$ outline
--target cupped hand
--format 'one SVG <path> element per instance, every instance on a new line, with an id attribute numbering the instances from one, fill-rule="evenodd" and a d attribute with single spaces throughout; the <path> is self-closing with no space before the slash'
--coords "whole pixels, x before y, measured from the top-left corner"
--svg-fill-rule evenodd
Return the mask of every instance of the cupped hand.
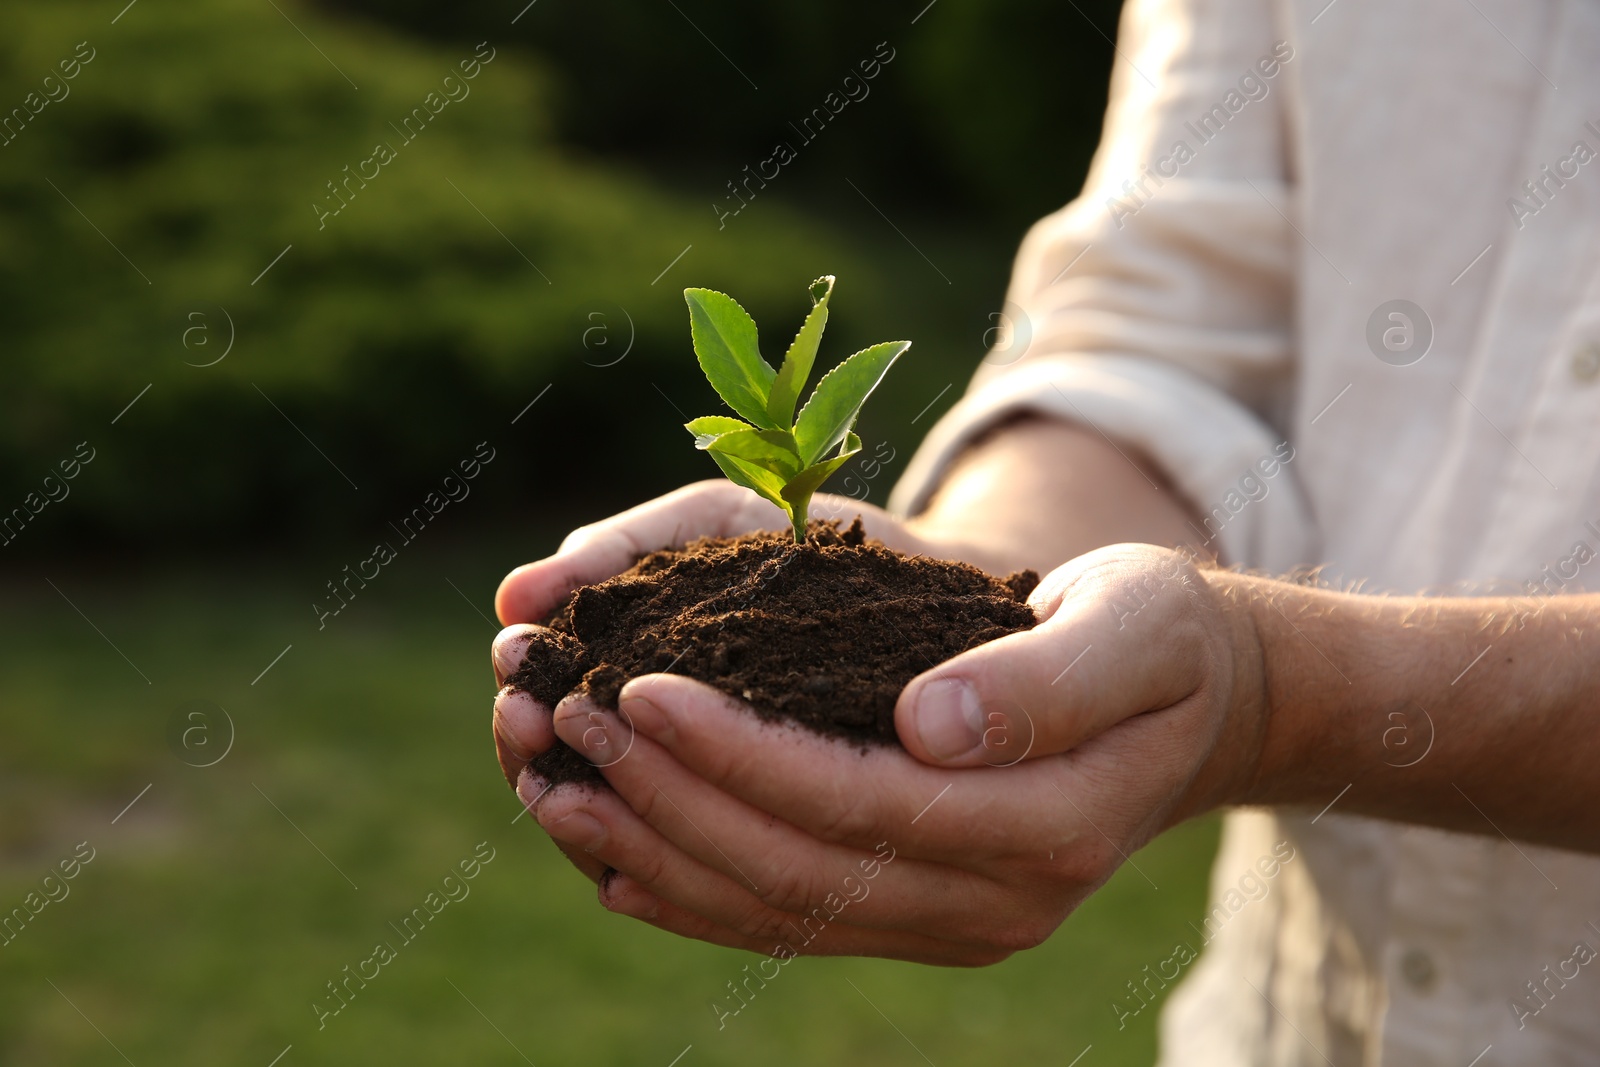
<path id="1" fill-rule="evenodd" d="M 521 663 L 529 641 L 539 637 L 542 622 L 579 587 L 603 581 L 631 567 L 642 555 L 706 536 L 730 537 L 761 530 L 788 531 L 790 521 L 778 508 L 724 479 L 698 482 L 597 523 L 570 532 L 553 556 L 516 568 L 503 579 L 496 594 L 496 611 L 505 628 L 495 639 L 491 653 L 499 693 L 494 702 L 494 737 L 501 769 L 513 786 L 524 765 L 554 742 L 550 712 L 527 694 L 504 688 L 505 680 Z M 902 552 L 961 558 L 961 549 L 919 536 L 880 509 L 848 497 L 819 493 L 811 499 L 811 517 L 848 521 L 859 514 L 869 535 Z"/>
<path id="2" fill-rule="evenodd" d="M 633 679 L 623 690 L 617 713 L 569 696 L 546 727 L 602 766 L 611 792 L 548 785 L 528 771 L 517 789 L 542 826 L 599 886 L 603 906 L 682 935 L 770 954 L 857 954 L 957 965 L 984 965 L 1042 941 L 1139 847 L 1170 824 L 1248 794 L 1267 727 L 1259 641 L 1236 592 L 1237 575 L 1198 569 L 1177 552 L 1123 544 L 1087 554 L 1051 572 L 1031 598 L 1041 624 L 964 653 L 912 680 L 897 703 L 896 722 L 905 749 L 860 748 L 761 720 L 733 700 L 698 682 L 666 674 Z"/>

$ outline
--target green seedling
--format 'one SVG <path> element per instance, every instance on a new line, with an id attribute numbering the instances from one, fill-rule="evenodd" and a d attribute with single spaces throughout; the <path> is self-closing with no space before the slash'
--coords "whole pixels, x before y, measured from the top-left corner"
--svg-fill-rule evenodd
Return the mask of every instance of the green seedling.
<path id="1" fill-rule="evenodd" d="M 721 292 L 694 288 L 684 290 L 690 312 L 693 346 L 702 369 L 716 392 L 740 418 L 716 415 L 697 418 L 686 424 L 699 449 L 709 452 L 729 480 L 750 489 L 782 509 L 790 519 L 796 542 L 804 542 L 810 499 L 823 482 L 862 448 L 852 428 L 866 399 L 911 342 L 883 342 L 853 354 L 821 378 L 797 417 L 794 410 L 812 369 L 829 312 L 828 305 L 835 279 L 826 275 L 809 285 L 812 307 L 777 371 L 760 355 L 756 323 L 736 301 Z"/>

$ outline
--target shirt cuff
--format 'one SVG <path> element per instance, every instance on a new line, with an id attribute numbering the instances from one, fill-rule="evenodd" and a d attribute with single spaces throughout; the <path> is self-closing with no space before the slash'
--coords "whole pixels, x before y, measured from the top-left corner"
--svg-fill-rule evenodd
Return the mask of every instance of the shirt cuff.
<path id="1" fill-rule="evenodd" d="M 911 516 L 923 508 L 949 465 L 970 442 L 996 425 L 1018 414 L 1041 414 L 1084 425 L 1123 448 L 1132 447 L 1157 465 L 1203 521 L 1196 534 L 1225 562 L 1280 573 L 1314 562 L 1315 529 L 1294 472 L 1295 449 L 1251 412 L 1224 393 L 1183 370 L 1147 358 L 1107 355 L 1031 357 L 971 391 L 933 427 L 889 496 L 890 511 Z"/>

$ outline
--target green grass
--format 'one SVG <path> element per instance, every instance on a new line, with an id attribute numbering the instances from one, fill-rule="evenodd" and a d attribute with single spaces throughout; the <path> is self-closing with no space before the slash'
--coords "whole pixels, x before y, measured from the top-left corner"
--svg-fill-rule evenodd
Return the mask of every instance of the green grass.
<path id="1" fill-rule="evenodd" d="M 50 868 L 86 839 L 98 852 L 61 902 L 49 904 L 0 954 L 0 1063 L 90 1065 L 133 1064 L 266 1064 L 292 1043 L 280 1064 L 435 1063 L 665 1066 L 692 1044 L 680 1067 L 759 1062 L 913 1064 L 961 1065 L 1066 1064 L 1092 1043 L 1082 1067 L 1153 1063 L 1156 1013 L 1147 1010 L 1119 1033 L 1110 1003 L 1144 965 L 1163 959 L 1201 913 L 1205 874 L 1217 838 L 1214 819 L 1179 828 L 1136 857 L 1146 877 L 1126 867 L 1043 947 L 983 971 L 940 970 L 877 960 L 796 960 L 720 1033 L 708 1004 L 752 957 L 675 938 L 599 910 L 591 887 L 524 818 L 495 768 L 488 734 L 492 686 L 486 646 L 495 628 L 480 615 L 510 552 L 425 551 L 411 547 L 320 633 L 309 604 L 346 559 L 133 574 L 61 565 L 45 572 L 84 615 L 36 578 L 11 580 L 0 597 L 0 739 L 0 910 L 19 905 Z M 462 902 L 451 904 L 319 1033 L 311 1005 L 330 981 L 394 935 L 390 928 L 483 840 L 497 851 Z M 167 746 L 169 717 L 191 699 L 213 700 L 231 715 L 237 735 L 228 757 L 208 769 L 184 765 Z M 254 685 L 252 681 L 287 644 L 294 647 Z"/>

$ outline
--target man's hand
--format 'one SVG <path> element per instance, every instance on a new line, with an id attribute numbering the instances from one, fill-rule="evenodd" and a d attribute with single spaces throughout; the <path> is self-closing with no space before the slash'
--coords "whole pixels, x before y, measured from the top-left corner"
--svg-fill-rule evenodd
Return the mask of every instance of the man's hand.
<path id="1" fill-rule="evenodd" d="M 908 751 L 859 748 L 765 722 L 708 686 L 668 674 L 634 679 L 623 690 L 618 714 L 570 697 L 554 713 L 554 733 L 598 763 L 614 792 L 598 793 L 522 775 L 517 789 L 542 826 L 599 885 L 604 906 L 683 935 L 768 953 L 864 954 L 957 965 L 988 964 L 1041 941 L 1138 847 L 1172 823 L 1241 792 L 1252 776 L 1264 729 L 1260 658 L 1248 614 L 1218 594 L 1185 556 L 1131 544 L 1089 554 L 1049 574 L 1032 598 L 1041 625 L 969 651 L 913 680 L 896 706 L 897 727 Z"/>
<path id="2" fill-rule="evenodd" d="M 1147 722 L 1095 708 L 1093 723 L 1021 714 L 1023 700 L 1000 695 L 1006 670 L 996 653 L 1031 664 L 1031 686 L 1089 701 L 1088 684 L 1119 685 L 1103 644 L 1058 680 L 1045 661 L 1088 630 L 1057 598 L 1039 632 L 957 659 L 992 706 L 980 707 L 985 753 L 925 765 L 900 750 L 859 751 L 806 733 L 767 726 L 707 688 L 677 677 L 642 678 L 624 691 L 641 729 L 571 698 L 555 709 L 541 707 L 527 694 L 502 689 L 495 702 L 494 735 L 502 769 L 575 865 L 599 884 L 602 904 L 687 934 L 771 952 L 781 929 L 807 941 L 806 952 L 867 953 L 954 963 L 987 963 L 1042 935 L 1113 870 L 1126 851 L 1199 802 L 1209 761 L 1181 746 L 1215 747 L 1216 734 L 1197 710 L 1216 690 L 1188 693 L 1165 719 L 1190 731 L 1176 748 L 1128 756 L 1137 767 L 1156 759 L 1169 779 L 1126 783 L 1114 794 L 1100 781 L 1147 730 Z M 907 524 L 849 498 L 817 496 L 812 514 L 845 519 L 862 513 L 869 533 L 898 550 L 966 561 L 997 575 L 1028 567 L 1041 571 L 1113 541 L 1178 544 L 1190 530 L 1186 509 L 1159 484 L 1159 476 L 1100 435 L 1055 420 L 1023 418 L 988 436 L 957 460 L 927 510 Z M 553 557 L 517 569 L 502 582 L 496 608 L 508 628 L 496 639 L 493 656 L 498 684 L 516 669 L 544 619 L 577 587 L 611 577 L 644 553 L 697 537 L 786 528 L 780 511 L 726 482 L 705 481 L 571 534 Z M 618 736 L 607 751 L 630 754 L 606 771 L 618 792 L 586 797 L 566 786 L 548 792 L 523 773 L 528 761 L 554 744 L 557 728 L 581 750 L 604 737 L 596 717 Z M 928 744 L 949 745 L 954 726 L 917 725 L 922 697 L 960 692 L 950 684 L 925 693 L 927 675 L 900 704 L 900 726 L 910 750 L 932 759 Z M 1102 584 L 1119 567 L 1128 582 L 1150 567 L 1170 569 L 1174 556 L 1139 564 L 1139 548 L 1079 576 Z M 733 847 L 741 848 L 743 875 L 693 825 L 714 816 Z M 776 919 L 810 904 L 815 889 L 825 910 L 851 902 L 825 936 L 814 936 L 819 914 Z M 1055 747 L 1093 727 L 1095 736 L 1071 755 Z M 911 851 L 887 866 L 874 859 L 882 845 Z M 1153 607 L 1138 616 L 1154 635 L 1163 611 Z M 1052 580 L 1035 597 L 1063 595 L 1069 584 Z M 830 886 L 796 880 L 819 877 L 819 862 L 829 871 Z M 703 799 L 709 813 L 689 821 Z"/>
<path id="3" fill-rule="evenodd" d="M 537 622 L 547 618 L 576 588 L 605 580 L 630 567 L 642 554 L 705 536 L 734 536 L 759 530 L 786 531 L 789 519 L 774 506 L 724 479 L 695 483 L 568 535 L 554 556 L 516 568 L 502 582 L 496 595 L 496 611 L 506 628 L 494 639 L 491 659 L 499 691 L 494 699 L 493 734 L 498 761 L 507 781 L 529 800 L 537 794 L 526 791 L 525 765 L 556 742 L 551 710 L 525 692 L 504 687 L 505 679 L 519 667 L 529 642 L 548 632 Z M 950 556 L 957 550 L 918 538 L 881 510 L 846 497 L 818 493 L 811 502 L 812 517 L 845 519 L 860 514 L 869 535 L 901 551 Z M 597 882 L 606 874 L 606 866 L 582 850 L 557 840 L 557 844 L 578 869 Z"/>
<path id="4" fill-rule="evenodd" d="M 607 579 L 630 567 L 643 554 L 706 536 L 730 537 L 759 530 L 788 531 L 790 522 L 779 509 L 726 480 L 698 482 L 595 524 L 572 531 L 552 557 L 516 568 L 502 582 L 496 595 L 496 611 L 506 628 L 496 638 L 491 653 L 498 686 L 519 667 L 529 641 L 538 638 L 543 629 L 540 625 L 577 588 Z M 513 785 L 524 764 L 553 743 L 549 708 L 540 708 L 529 694 L 502 689 L 494 703 L 494 736 L 502 771 Z M 820 493 L 812 499 L 811 516 L 847 520 L 861 514 L 867 533 L 899 551 L 963 559 L 961 547 L 915 535 L 880 509 L 846 497 Z"/>
<path id="5" fill-rule="evenodd" d="M 847 497 L 820 493 L 812 499 L 812 516 L 846 520 L 860 513 L 869 535 L 902 552 L 963 561 L 1000 575 L 1030 567 L 1044 574 L 1065 559 L 1121 540 L 1177 545 L 1190 526 L 1186 510 L 1156 483 L 1158 475 L 1135 464 L 1123 450 L 1098 435 L 1061 422 L 1037 418 L 1018 420 L 969 449 L 955 464 L 926 511 L 904 524 L 878 509 Z M 640 555 L 702 536 L 732 536 L 758 530 L 787 530 L 787 519 L 777 508 L 723 479 L 697 483 L 570 534 L 554 556 L 514 569 L 501 583 L 495 607 L 506 629 L 496 638 L 493 655 L 498 687 L 517 668 L 537 625 L 578 587 L 607 579 L 631 566 Z M 553 743 L 549 709 L 539 707 L 527 694 L 502 691 L 495 701 L 495 742 L 502 770 L 512 783 L 529 759 Z"/>

